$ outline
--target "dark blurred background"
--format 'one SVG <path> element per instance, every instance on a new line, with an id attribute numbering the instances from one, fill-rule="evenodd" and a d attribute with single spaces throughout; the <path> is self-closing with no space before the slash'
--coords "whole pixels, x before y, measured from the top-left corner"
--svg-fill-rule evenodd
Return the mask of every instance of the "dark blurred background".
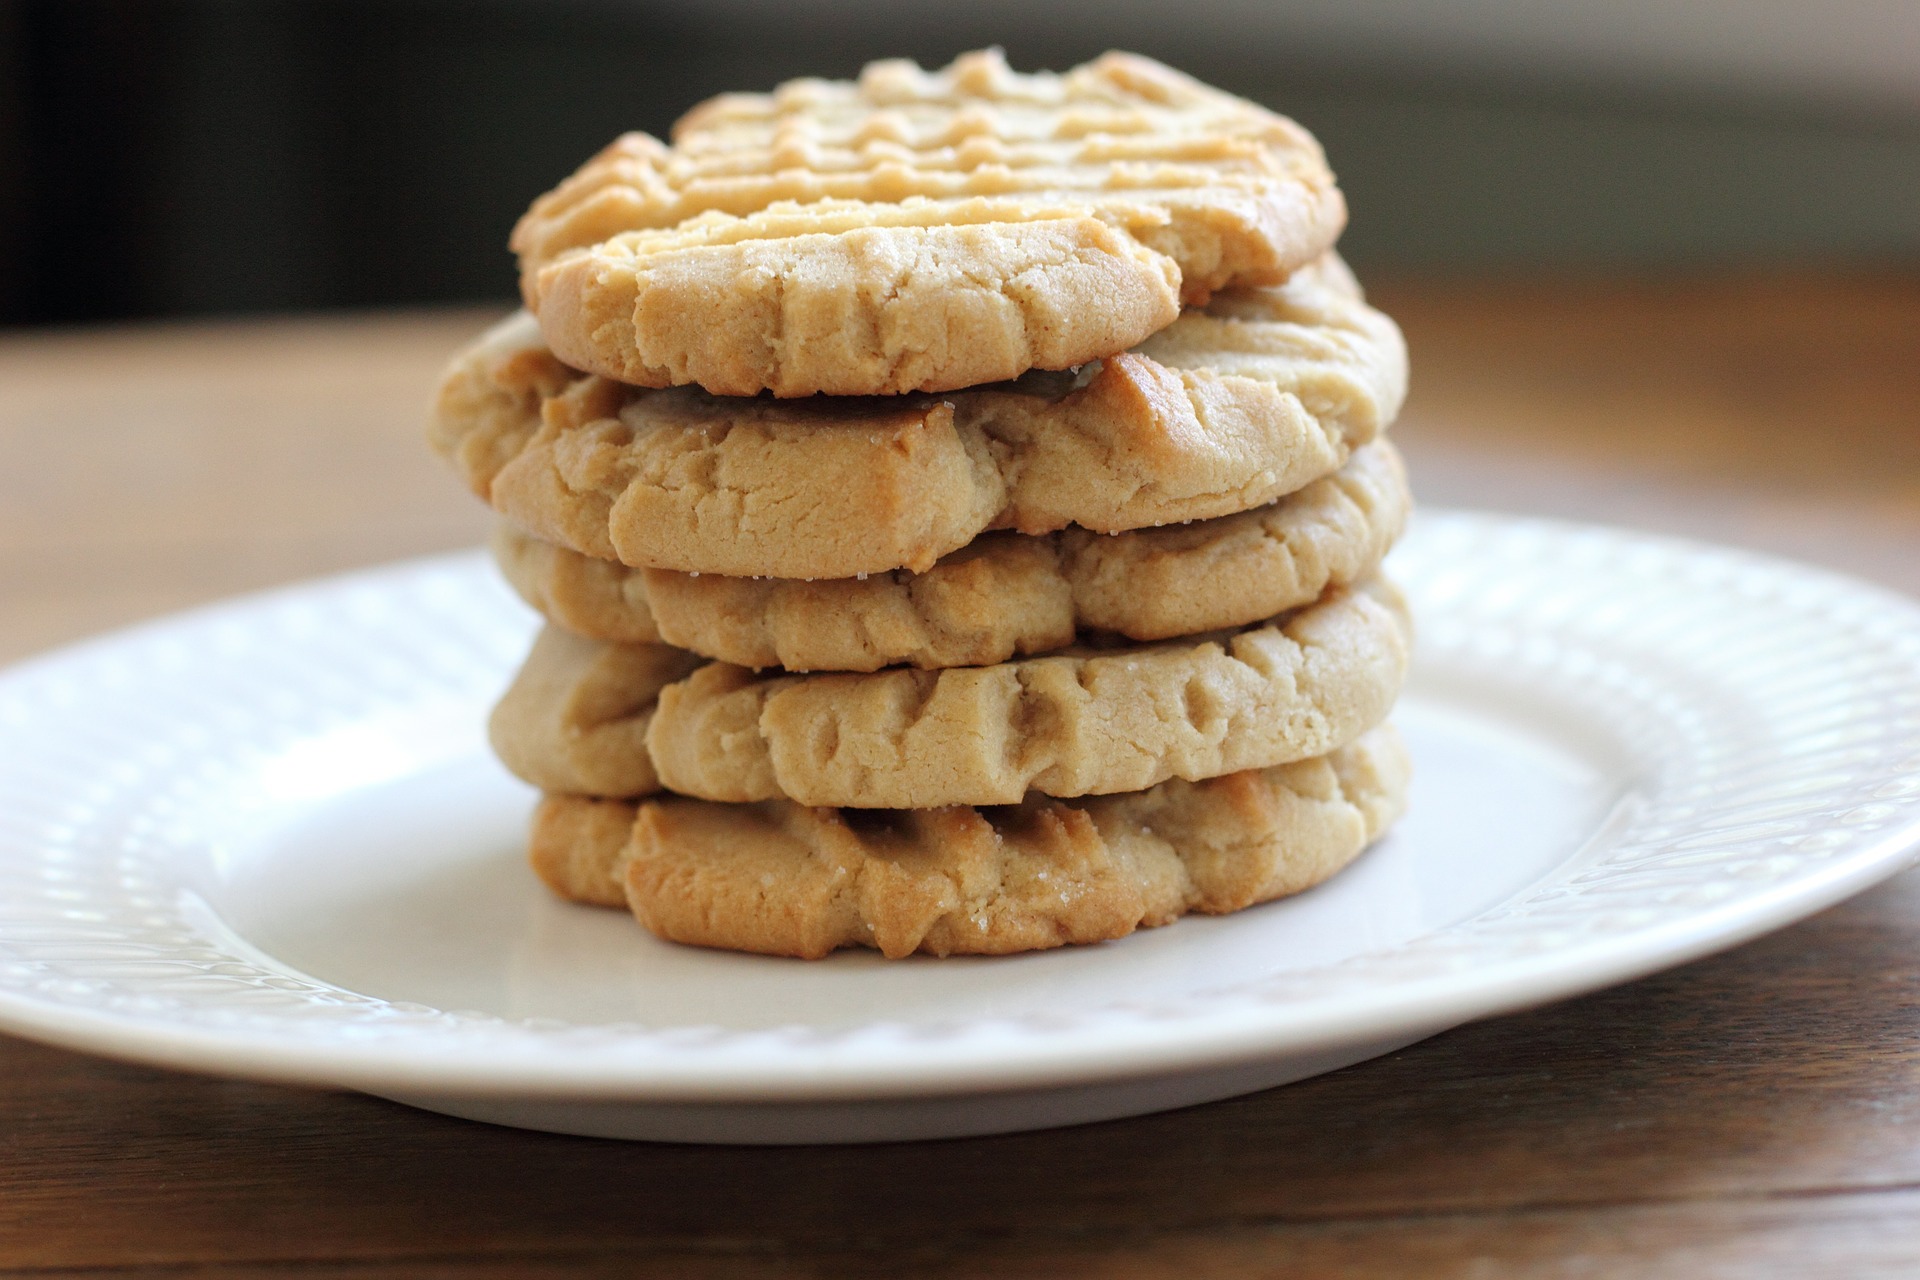
<path id="1" fill-rule="evenodd" d="M 1239 0 L 1127 0 L 1103 6 L 1023 2 L 802 4 L 763 0 L 66 0 L 0 0 L 0 322 L 18 325 L 156 316 L 505 299 L 512 289 L 505 234 L 525 204 L 622 129 L 664 131 L 685 106 L 724 88 L 765 88 L 792 74 L 848 75 L 873 56 L 905 55 L 935 65 L 966 48 L 999 42 L 1018 68 L 1064 67 L 1113 46 L 1143 51 L 1298 117 L 1324 141 L 1356 213 L 1344 249 L 1363 271 L 1446 273 L 1551 268 L 1654 271 L 1757 262 L 1911 267 L 1920 260 L 1920 5 L 1906 0 L 1600 0 L 1577 6 L 1486 0 L 1260 4 Z"/>

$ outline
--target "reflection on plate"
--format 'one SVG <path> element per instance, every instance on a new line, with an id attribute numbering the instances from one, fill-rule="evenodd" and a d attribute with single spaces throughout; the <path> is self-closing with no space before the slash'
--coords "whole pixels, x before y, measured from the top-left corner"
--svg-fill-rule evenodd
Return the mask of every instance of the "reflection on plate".
<path id="1" fill-rule="evenodd" d="M 479 726 L 534 625 L 477 554 L 417 562 L 242 600 L 83 645 L 0 676 L 0 1027 L 56 1042 L 190 1069 L 361 1088 L 458 1114 L 564 1131 L 714 1141 L 874 1140 L 997 1131 L 1132 1114 L 1261 1088 L 1359 1060 L 1467 1020 L 1596 987 L 1691 958 L 1803 916 L 1904 867 L 1920 833 L 1920 607 L 1862 585 L 1774 560 L 1614 531 L 1473 515 L 1425 513 L 1395 560 L 1421 619 L 1420 659 L 1399 713 L 1418 767 L 1409 817 L 1350 870 L 1312 893 L 1226 918 L 1192 918 L 1110 944 L 1009 958 L 889 961 L 853 953 L 814 963 L 683 949 L 653 940 L 623 915 L 554 901 L 524 868 L 518 838 L 532 795 L 486 755 Z"/>

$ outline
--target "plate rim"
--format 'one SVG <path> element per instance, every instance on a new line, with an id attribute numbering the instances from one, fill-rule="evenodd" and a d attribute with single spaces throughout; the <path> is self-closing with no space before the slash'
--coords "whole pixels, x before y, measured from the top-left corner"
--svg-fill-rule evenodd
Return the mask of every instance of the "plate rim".
<path id="1" fill-rule="evenodd" d="M 1078 1045 L 1074 1036 L 1034 1037 L 946 1058 L 937 1053 L 872 1055 L 858 1033 L 768 1062 L 685 1052 L 661 1054 L 659 1039 L 626 1050 L 558 1058 L 543 1051 L 463 1060 L 457 1044 L 418 1048 L 405 1039 L 327 1040 L 249 1028 L 184 1024 L 62 1004 L 0 985 L 0 1032 L 114 1058 L 227 1077 L 366 1090 L 607 1101 L 765 1103 L 922 1098 L 1024 1091 L 1181 1074 L 1421 1031 L 1422 1035 L 1590 992 L 1725 950 L 1824 909 L 1901 871 L 1920 858 L 1920 798 L 1859 847 L 1781 883 L 1655 926 L 1596 938 L 1562 950 L 1374 989 L 1342 1010 L 1289 1015 L 1287 1004 L 1219 1003 L 1178 1019 L 1179 1035 L 1169 1035 L 1167 1019 L 1111 1019 L 1100 1027 L 1097 1050 Z M 116 648 L 324 593 L 376 586 L 414 574 L 462 570 L 485 558 L 482 551 L 464 549 L 285 584 L 144 621 L 33 656 L 0 672 L 0 694 Z M 1920 602 L 1854 576 L 1738 548 L 1602 525 L 1490 513 L 1426 509 L 1421 524 L 1456 522 L 1626 540 L 1676 555 L 1726 557 L 1771 573 L 1789 572 L 1898 611 L 1920 636 Z M 728 1036 L 780 1041 L 779 1030 Z"/>
<path id="2" fill-rule="evenodd" d="M 428 1089 L 449 1096 L 515 1096 L 553 1100 L 766 1104 L 907 1099 L 1010 1093 L 1184 1074 L 1405 1035 L 1417 1040 L 1474 1021 L 1517 1013 L 1619 985 L 1725 951 L 1832 907 L 1913 865 L 1920 831 L 1920 818 L 1843 863 L 1812 892 L 1767 894 L 1747 910 L 1717 909 L 1661 929 L 1653 947 L 1639 933 L 1569 952 L 1578 966 L 1535 959 L 1495 983 L 1459 981 L 1460 990 L 1401 986 L 1395 999 L 1357 1010 L 1327 1034 L 1300 1041 L 1285 1023 L 1235 1029 L 1231 1013 L 1198 1014 L 1176 1043 L 1154 1032 L 1129 1035 L 1119 1047 L 1126 1061 L 1088 1060 L 1085 1049 L 1048 1048 L 1024 1054 L 1018 1063 L 835 1063 L 832 1074 L 805 1074 L 769 1082 L 764 1069 L 748 1070 L 703 1063 L 641 1079 L 627 1062 L 595 1062 L 580 1071 L 557 1071 L 545 1057 L 536 1064 L 488 1063 L 473 1071 L 451 1056 L 410 1057 L 404 1048 L 278 1042 L 269 1034 L 154 1023 L 56 1006 L 0 990 L 0 1032 L 97 1056 L 223 1078 L 379 1093 Z M 1378 1021 L 1418 1004 L 1429 1016 Z M 1630 943 L 1640 944 L 1637 954 L 1617 955 Z M 1116 1036 L 1108 1030 L 1101 1043 L 1111 1048 Z"/>

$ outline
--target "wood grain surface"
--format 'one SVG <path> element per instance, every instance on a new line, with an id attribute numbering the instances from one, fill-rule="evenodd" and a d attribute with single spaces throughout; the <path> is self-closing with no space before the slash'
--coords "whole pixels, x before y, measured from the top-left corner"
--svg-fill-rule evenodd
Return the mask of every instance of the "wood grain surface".
<path id="1" fill-rule="evenodd" d="M 729 1149 L 603 1142 L 486 1128 L 367 1098 L 172 1075 L 0 1037 L 0 1274 L 277 1275 L 1089 1276 L 1906 1275 L 1920 1271 L 1920 875 L 1908 875 L 1801 925 L 1714 959 L 1594 996 L 1457 1030 L 1383 1059 L 1268 1093 L 1176 1113 L 1048 1133 L 872 1148 Z M 1920 279 L 1807 274 L 1677 281 L 1536 280 L 1381 287 L 1375 299 L 1403 320 L 1415 357 L 1415 393 L 1399 432 L 1423 499 L 1637 525 L 1798 555 L 1920 594 Z M 0 659 L 160 612 L 301 576 L 476 542 L 485 514 L 424 451 L 418 421 L 438 363 L 484 317 L 461 312 L 0 337 Z"/>

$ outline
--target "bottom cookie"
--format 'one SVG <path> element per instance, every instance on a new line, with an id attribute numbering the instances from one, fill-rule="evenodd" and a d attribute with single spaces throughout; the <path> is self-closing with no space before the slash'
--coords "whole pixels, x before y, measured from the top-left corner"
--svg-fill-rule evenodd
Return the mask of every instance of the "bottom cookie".
<path id="1" fill-rule="evenodd" d="M 533 868 L 556 894 L 578 901 L 628 908 L 656 935 L 681 943 L 815 959 L 841 947 L 869 946 L 893 959 L 910 954 L 1002 954 L 1111 939 L 1194 912 L 1222 914 L 1301 891 L 1331 877 L 1385 830 L 1403 809 L 1410 764 L 1396 731 L 1384 725 L 1324 757 L 1195 782 L 1171 780 L 1140 792 L 1063 800 L 1034 795 L 1016 806 L 898 810 L 813 809 L 785 801 L 733 804 L 672 797 L 640 803 L 549 794 L 535 813 L 529 849 Z"/>

